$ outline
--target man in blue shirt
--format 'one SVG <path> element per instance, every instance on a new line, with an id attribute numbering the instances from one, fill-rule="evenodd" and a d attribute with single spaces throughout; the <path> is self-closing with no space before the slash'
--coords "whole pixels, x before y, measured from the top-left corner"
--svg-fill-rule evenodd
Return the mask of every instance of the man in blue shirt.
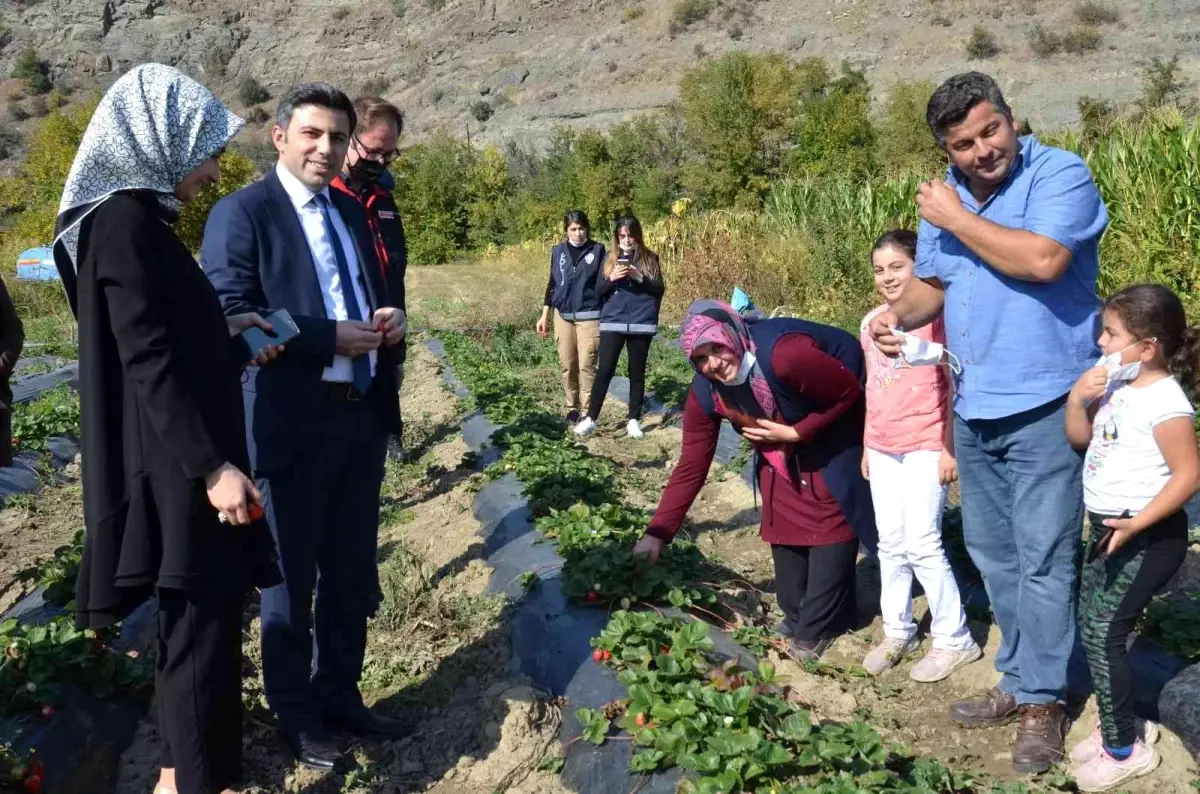
<path id="1" fill-rule="evenodd" d="M 891 329 L 918 328 L 944 312 L 948 348 L 961 365 L 955 397 L 955 427 L 966 546 L 983 577 L 1002 640 L 996 658 L 1000 684 L 982 696 L 954 703 L 951 717 L 965 726 L 995 725 L 1021 718 L 1012 760 L 1017 773 L 1043 772 L 1062 756 L 1068 721 L 1063 705 L 1069 660 L 1075 643 L 1075 559 L 1082 527 L 1082 458 L 1067 443 L 1064 426 L 1065 398 L 1077 376 L 1097 358 L 1098 312 L 1098 244 L 1109 217 L 1086 163 L 1073 154 L 1018 135 L 1011 111 L 993 78 L 970 72 L 950 78 L 932 95 L 927 112 L 929 127 L 951 160 L 948 177 L 921 185 L 917 199 L 921 215 L 916 276 L 903 295 L 873 321 L 870 329 L 881 352 L 896 356 L 901 340 Z"/>

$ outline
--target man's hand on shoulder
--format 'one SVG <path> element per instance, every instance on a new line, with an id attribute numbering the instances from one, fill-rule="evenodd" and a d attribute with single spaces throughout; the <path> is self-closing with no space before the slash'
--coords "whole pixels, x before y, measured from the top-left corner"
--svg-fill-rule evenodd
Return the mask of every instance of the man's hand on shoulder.
<path id="1" fill-rule="evenodd" d="M 335 354 L 353 358 L 379 348 L 384 336 L 371 323 L 349 320 L 336 322 Z"/>

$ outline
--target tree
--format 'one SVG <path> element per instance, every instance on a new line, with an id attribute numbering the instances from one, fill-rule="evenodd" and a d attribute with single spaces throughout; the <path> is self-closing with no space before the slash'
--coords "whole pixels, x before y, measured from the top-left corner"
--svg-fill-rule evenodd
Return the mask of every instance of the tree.
<path id="1" fill-rule="evenodd" d="M 198 252 L 202 243 L 205 225 L 213 206 L 222 198 L 240 189 L 250 183 L 256 175 L 256 168 L 253 162 L 245 155 L 228 148 L 220 157 L 220 179 L 218 184 L 205 187 L 196 198 L 184 205 L 175 228 L 176 233 L 192 252 Z"/>
<path id="2" fill-rule="evenodd" d="M 267 101 L 270 97 L 270 93 L 257 79 L 252 76 L 246 76 L 239 82 L 238 89 L 238 95 L 243 104 L 248 107 Z"/>
<path id="3" fill-rule="evenodd" d="M 53 86 L 49 78 L 47 66 L 39 60 L 37 54 L 30 46 L 22 52 L 13 68 L 12 77 L 23 80 L 28 90 L 36 94 L 43 94 L 49 92 Z"/>
<path id="4" fill-rule="evenodd" d="M 700 161 L 685 168 L 683 178 L 685 185 L 710 206 L 728 206 L 738 201 L 757 205 L 779 163 L 781 150 L 794 125 L 797 113 L 797 77 L 795 67 L 779 54 L 753 54 L 735 51 L 688 72 L 680 83 L 685 135 L 689 143 L 700 155 Z"/>
<path id="5" fill-rule="evenodd" d="M 409 234 L 408 241 L 410 261 L 422 264 L 437 264 L 447 261 L 467 245 L 468 237 L 468 218 L 467 211 L 469 175 L 472 163 L 472 152 L 466 145 L 444 133 L 440 133 L 405 152 L 393 166 L 397 179 L 396 197 Z"/>
<path id="6" fill-rule="evenodd" d="M 945 168 L 947 161 L 945 153 L 938 145 L 929 130 L 926 118 L 926 106 L 935 89 L 935 85 L 927 80 L 914 83 L 898 83 L 892 88 L 882 116 L 876 124 L 876 163 L 886 175 L 895 176 L 912 173 L 933 177 Z"/>
<path id="7" fill-rule="evenodd" d="M 874 168 L 875 131 L 870 118 L 870 89 L 863 72 L 843 62 L 841 75 L 822 93 L 813 93 L 801 103 L 801 116 L 797 131 L 795 146 L 789 154 L 789 163 L 805 173 L 816 176 L 831 174 L 858 177 L 867 176 Z"/>
<path id="8" fill-rule="evenodd" d="M 474 156 L 469 170 L 467 215 L 468 223 L 467 241 L 472 248 L 482 248 L 504 242 L 512 229 L 510 206 L 512 180 L 508 163 L 503 154 L 493 146 L 489 146 Z"/>

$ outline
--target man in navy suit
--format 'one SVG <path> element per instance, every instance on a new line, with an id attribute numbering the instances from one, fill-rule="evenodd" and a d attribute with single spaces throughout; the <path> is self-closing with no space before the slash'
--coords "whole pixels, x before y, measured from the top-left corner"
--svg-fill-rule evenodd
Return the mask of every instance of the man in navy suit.
<path id="1" fill-rule="evenodd" d="M 251 460 L 280 554 L 284 583 L 263 591 L 261 608 L 263 672 L 268 701 L 278 716 L 282 738 L 302 764 L 325 771 L 341 765 L 342 754 L 330 736 L 395 737 L 399 724 L 367 710 L 357 686 L 365 651 L 367 622 L 380 601 L 376 555 L 380 493 L 389 435 L 399 431 L 395 352 L 406 330 L 404 311 L 389 304 L 364 210 L 353 198 L 327 186 L 340 173 L 356 121 L 354 107 L 345 94 L 326 83 L 293 86 L 280 100 L 272 133 L 279 163 L 263 179 L 221 200 L 209 214 L 200 259 L 228 314 L 288 310 L 300 331 L 276 362 L 251 372 L 243 387 Z"/>

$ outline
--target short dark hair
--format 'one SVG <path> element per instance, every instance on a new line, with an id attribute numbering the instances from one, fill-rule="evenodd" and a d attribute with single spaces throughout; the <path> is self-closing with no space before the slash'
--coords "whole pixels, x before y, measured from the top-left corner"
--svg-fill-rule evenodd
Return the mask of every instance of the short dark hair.
<path id="1" fill-rule="evenodd" d="M 978 72 L 969 72 L 952 76 L 942 83 L 933 94 L 927 106 L 927 123 L 939 146 L 944 146 L 946 134 L 950 128 L 962 122 L 974 107 L 983 102 L 987 102 L 1003 113 L 1010 122 L 1013 118 L 1012 112 L 995 80 L 991 76 Z"/>
<path id="2" fill-rule="evenodd" d="M 399 135 L 403 133 L 403 115 L 398 107 L 382 98 L 373 96 L 364 96 L 354 100 L 354 107 L 358 117 L 358 125 L 354 128 L 356 132 L 363 133 L 380 121 L 389 120 L 393 122 Z"/>
<path id="3" fill-rule="evenodd" d="M 275 124 L 284 129 L 288 127 L 294 112 L 298 108 L 306 106 L 318 106 L 334 112 L 342 112 L 347 116 L 349 123 L 349 131 L 353 132 L 357 125 L 357 115 L 353 104 L 347 95 L 335 86 L 327 83 L 305 83 L 292 86 L 280 98 L 275 115 Z"/>
<path id="4" fill-rule="evenodd" d="M 563 223 L 564 233 L 572 223 L 576 223 L 590 231 L 591 228 L 588 217 L 584 211 L 577 209 L 572 209 L 565 213 Z"/>
<path id="5" fill-rule="evenodd" d="M 903 252 L 911 259 L 916 260 L 917 235 L 909 229 L 895 229 L 883 233 L 876 239 L 871 249 L 871 254 L 885 247 L 893 247 Z"/>

